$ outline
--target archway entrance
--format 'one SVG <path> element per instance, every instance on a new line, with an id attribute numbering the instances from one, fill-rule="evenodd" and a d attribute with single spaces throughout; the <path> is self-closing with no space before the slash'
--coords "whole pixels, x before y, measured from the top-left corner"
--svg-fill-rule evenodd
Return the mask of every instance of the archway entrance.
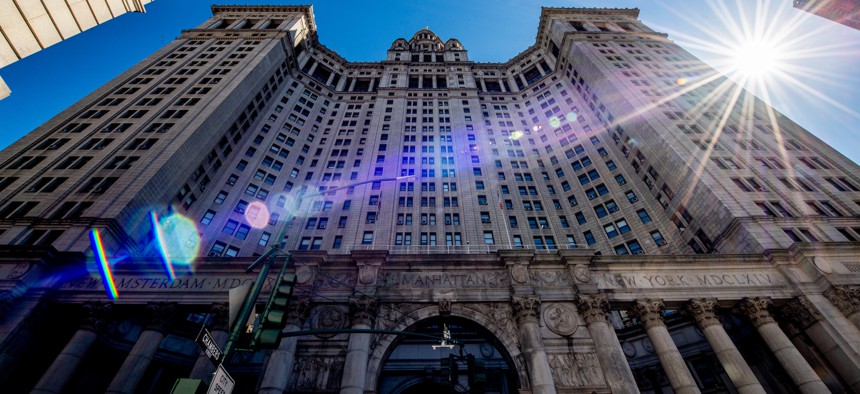
<path id="1" fill-rule="evenodd" d="M 377 392 L 381 394 L 435 394 L 458 393 L 492 393 L 502 394 L 517 393 L 517 373 L 514 368 L 509 355 L 490 332 L 475 322 L 464 318 L 449 316 L 439 316 L 425 319 L 412 325 L 406 330 L 440 336 L 447 327 L 452 340 L 460 343 L 451 348 L 443 347 L 432 348 L 440 341 L 410 337 L 400 337 L 390 347 L 383 364 L 379 378 Z"/>

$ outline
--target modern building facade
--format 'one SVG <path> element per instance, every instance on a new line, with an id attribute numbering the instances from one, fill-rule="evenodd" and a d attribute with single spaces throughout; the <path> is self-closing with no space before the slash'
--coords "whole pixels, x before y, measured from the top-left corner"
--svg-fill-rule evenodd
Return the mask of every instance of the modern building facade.
<path id="1" fill-rule="evenodd" d="M 853 0 L 795 0 L 793 3 L 794 7 L 855 29 L 860 29 L 860 2 Z"/>
<path id="2" fill-rule="evenodd" d="M 443 40 L 427 29 L 393 42 L 384 61 L 351 63 L 319 42 L 311 6 L 215 6 L 210 18 L 0 153 L 0 242 L 5 275 L 0 378 L 17 392 L 167 392 L 178 377 L 210 380 L 213 368 L 192 341 L 204 324 L 218 340 L 226 340 L 226 292 L 254 278 L 243 269 L 277 242 L 284 241 L 299 283 L 286 332 L 317 329 L 370 328 L 441 335 L 446 331 L 463 346 L 433 349 L 439 342 L 389 334 L 321 334 L 283 338 L 278 351 L 236 353 L 225 363 L 242 392 L 418 393 L 433 390 L 554 393 L 711 392 L 835 392 L 860 390 L 860 261 L 860 167 L 641 22 L 636 9 L 543 8 L 535 44 L 505 63 L 475 63 L 458 39 Z M 96 273 L 90 229 L 99 230 L 120 297 L 111 301 Z M 443 366 L 451 353 L 481 360 L 485 373 L 469 375 L 465 358 Z M 161 259 L 173 260 L 178 277 L 170 281 L 160 266 Z"/>
<path id="3" fill-rule="evenodd" d="M 83 0 L 38 2 L 26 1 L 4 0 L 0 2 L 0 66 L 1 68 L 69 37 L 128 12 L 145 12 L 145 5 L 153 0 L 117 0 L 95 1 Z M 0 100 L 11 94 L 8 86 L 0 78 Z"/>

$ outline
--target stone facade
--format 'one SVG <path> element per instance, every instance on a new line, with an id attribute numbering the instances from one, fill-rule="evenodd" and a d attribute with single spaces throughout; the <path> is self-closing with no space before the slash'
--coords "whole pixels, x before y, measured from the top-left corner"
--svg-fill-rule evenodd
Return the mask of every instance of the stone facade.
<path id="1" fill-rule="evenodd" d="M 860 172 L 856 165 L 783 116 L 766 122 L 767 106 L 744 93 L 743 111 L 720 94 L 735 85 L 706 71 L 701 62 L 638 20 L 638 9 L 543 9 L 535 44 L 505 63 L 472 63 L 462 42 L 442 39 L 427 29 L 394 41 L 383 62 L 351 63 L 318 41 L 311 6 L 213 6 L 213 16 L 0 153 L 0 379 L 11 392 L 168 392 L 177 378 L 210 379 L 213 368 L 192 341 L 204 325 L 222 345 L 228 338 L 228 291 L 255 279 L 243 269 L 275 245 L 291 252 L 288 272 L 296 274 L 298 284 L 280 347 L 266 352 L 234 351 L 224 365 L 237 381 L 236 393 L 266 392 L 416 393 L 419 389 L 506 393 L 769 392 L 860 391 L 859 335 Z M 120 298 L 109 300 L 95 267 L 89 231 L 99 229 Z M 175 281 L 163 274 L 162 259 L 174 261 Z M 263 297 L 271 291 L 274 273 L 264 282 Z M 406 331 L 435 338 L 392 334 L 388 331 Z M 455 348 L 439 345 L 448 333 Z M 318 330 L 365 330 L 349 333 Z"/>

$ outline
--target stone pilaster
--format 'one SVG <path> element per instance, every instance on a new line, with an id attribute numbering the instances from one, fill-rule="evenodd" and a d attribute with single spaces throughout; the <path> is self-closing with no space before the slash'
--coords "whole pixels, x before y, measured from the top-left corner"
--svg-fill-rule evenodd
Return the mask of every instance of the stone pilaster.
<path id="1" fill-rule="evenodd" d="M 620 394 L 635 394 L 639 393 L 636 382 L 614 330 L 607 319 L 608 301 L 607 297 L 603 295 L 584 295 L 580 294 L 576 301 L 580 316 L 584 318 L 595 347 L 597 357 L 607 382 L 612 392 Z"/>
<path id="2" fill-rule="evenodd" d="M 821 393 L 826 393 L 830 391 L 778 325 L 769 310 L 773 302 L 768 298 L 755 297 L 745 299 L 738 305 L 738 309 L 749 318 L 752 323 L 757 329 L 761 337 L 801 392 L 806 394 Z"/>
<path id="3" fill-rule="evenodd" d="M 716 299 L 693 299 L 687 306 L 687 310 L 693 317 L 705 336 L 729 377 L 740 394 L 764 394 L 765 391 L 744 359 L 724 329 L 717 314 L 718 305 Z"/>
<path id="4" fill-rule="evenodd" d="M 286 337 L 281 339 L 278 349 L 272 352 L 267 364 L 258 393 L 269 394 L 281 394 L 285 390 L 290 378 L 295 360 L 295 354 L 297 346 L 298 337 Z M 288 321 L 283 332 L 292 332 L 301 330 L 310 309 L 310 301 L 306 298 L 294 298 L 290 303 L 288 314 Z"/>
<path id="5" fill-rule="evenodd" d="M 700 393 L 697 385 L 684 360 L 672 339 L 663 319 L 664 305 L 661 300 L 642 299 L 644 300 L 637 300 L 632 309 L 632 313 L 639 318 L 641 323 L 646 330 L 648 336 L 653 345 L 657 355 L 674 391 L 680 394 Z"/>
<path id="6" fill-rule="evenodd" d="M 80 327 L 34 387 L 30 394 L 40 394 L 59 393 L 63 392 L 65 386 L 78 369 L 81 361 L 94 343 L 103 328 L 112 308 L 112 304 L 94 302 L 83 304 L 81 308 L 82 320 Z"/>
<path id="7" fill-rule="evenodd" d="M 533 393 L 538 394 L 550 394 L 556 392 L 548 358 L 542 342 L 538 321 L 540 301 L 537 296 L 524 296 L 520 297 L 512 297 L 512 306 L 519 328 L 520 339 L 522 354 L 525 358 Z"/>
<path id="8" fill-rule="evenodd" d="M 837 339 L 842 334 L 834 325 L 827 321 L 817 306 L 806 296 L 799 296 L 786 304 L 782 309 L 783 315 L 788 319 L 788 323 L 796 325 L 800 331 L 805 332 L 819 350 L 830 362 L 839 375 L 845 380 L 854 392 L 860 392 L 860 355 L 850 344 Z M 844 322 L 849 327 L 853 327 L 852 323 Z"/>
<path id="9" fill-rule="evenodd" d="M 173 319 L 176 307 L 175 303 L 150 303 L 146 307 L 147 322 L 137 341 L 107 389 L 105 393 L 128 394 L 133 394 L 159 347 Z"/>
<path id="10" fill-rule="evenodd" d="M 371 334 L 350 333 L 349 338 L 340 394 L 363 394 L 365 387 L 370 348 Z M 361 297 L 352 297 L 349 301 L 352 325 L 352 329 L 369 329 L 373 327 L 373 323 L 377 310 L 377 301 L 371 298 L 363 296 Z"/>
<path id="11" fill-rule="evenodd" d="M 215 303 L 210 308 L 210 313 L 211 317 L 209 330 L 212 337 L 220 348 L 223 350 L 229 337 L 229 307 L 227 303 Z M 216 368 L 209 360 L 204 351 L 201 351 L 189 376 L 193 379 L 199 379 L 208 384 Z"/>

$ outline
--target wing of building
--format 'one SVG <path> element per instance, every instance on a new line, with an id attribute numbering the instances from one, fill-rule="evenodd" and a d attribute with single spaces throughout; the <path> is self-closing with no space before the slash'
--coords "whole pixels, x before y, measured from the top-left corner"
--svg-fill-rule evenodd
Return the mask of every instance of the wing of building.
<path id="1" fill-rule="evenodd" d="M 543 8 L 534 44 L 505 63 L 470 62 L 466 43 L 421 28 L 411 38 L 396 38 L 381 62 L 351 63 L 318 41 L 312 6 L 212 6 L 214 15 L 0 153 L 0 263 L 4 299 L 0 325 L 0 382 L 12 392 L 168 392 L 179 377 L 209 381 L 215 368 L 193 341 L 204 325 L 222 347 L 228 337 L 228 290 L 255 280 L 244 268 L 283 242 L 258 303 L 264 304 L 282 264 L 298 278 L 284 333 L 276 351 L 232 351 L 223 365 L 236 380 L 235 393 L 263 392 L 420 393 L 432 391 L 515 393 L 860 392 L 860 167 L 639 20 L 637 9 Z M 99 265 L 113 268 L 100 278 Z"/>

